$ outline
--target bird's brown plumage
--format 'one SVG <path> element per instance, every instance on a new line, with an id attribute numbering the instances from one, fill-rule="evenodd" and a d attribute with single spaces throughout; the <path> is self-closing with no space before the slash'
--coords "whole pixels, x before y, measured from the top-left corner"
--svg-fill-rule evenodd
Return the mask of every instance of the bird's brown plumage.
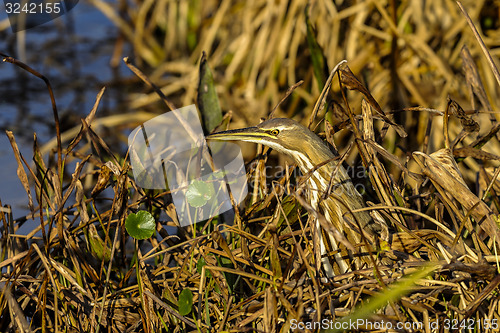
<path id="1" fill-rule="evenodd" d="M 345 235 L 348 241 L 356 245 L 361 242 L 360 234 L 352 230 L 357 230 L 359 226 L 370 235 L 381 233 L 380 224 L 373 223 L 373 219 L 367 211 L 363 211 L 352 214 L 353 210 L 365 207 L 364 200 L 354 186 L 346 170 L 338 161 L 327 145 L 314 133 L 304 126 L 293 120 L 285 118 L 274 118 L 261 123 L 258 126 L 216 133 L 208 136 L 208 139 L 223 140 L 233 140 L 259 143 L 270 147 L 293 158 L 299 167 L 302 173 L 308 177 L 305 183 L 307 196 L 310 206 L 323 216 L 330 225 L 341 234 Z M 323 258 L 322 261 L 327 275 L 332 276 L 333 272 L 327 258 Z M 337 253 L 336 260 L 341 272 L 347 270 L 347 266 Z M 328 236 L 330 242 L 335 250 L 337 243 L 331 229 L 325 232 Z M 320 246 L 322 256 L 327 252 L 326 244 L 322 240 Z M 319 231 L 320 222 L 317 218 L 316 225 Z M 329 229 L 327 225 L 323 225 L 324 229 Z M 324 196 L 327 190 L 329 195 Z"/>

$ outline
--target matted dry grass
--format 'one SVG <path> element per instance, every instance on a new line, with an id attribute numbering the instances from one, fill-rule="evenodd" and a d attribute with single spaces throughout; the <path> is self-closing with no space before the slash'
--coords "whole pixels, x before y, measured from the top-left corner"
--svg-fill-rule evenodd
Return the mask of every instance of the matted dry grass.
<path id="1" fill-rule="evenodd" d="M 453 319 L 467 331 L 495 331 L 484 326 L 498 324 L 498 257 L 498 170 L 499 151 L 497 109 L 499 88 L 493 72 L 457 5 L 452 1 L 407 2 L 399 4 L 370 1 L 335 3 L 326 1 L 308 2 L 156 1 L 125 3 L 121 9 L 97 0 L 91 1 L 118 25 L 136 53 L 135 63 L 146 72 L 147 78 L 161 88 L 167 99 L 179 106 L 193 103 L 197 92 L 198 60 L 202 51 L 208 52 L 222 109 L 232 111 L 232 127 L 255 124 L 279 103 L 288 88 L 300 80 L 305 80 L 279 107 L 275 114 L 313 123 L 351 164 L 362 166 L 368 173 L 363 181 L 373 205 L 390 225 L 392 238 L 370 244 L 374 252 L 357 254 L 370 257 L 371 264 L 327 280 L 315 259 L 312 232 L 313 224 L 302 196 L 275 191 L 277 182 L 294 194 L 294 182 L 285 176 L 266 181 L 260 168 L 275 155 L 258 155 L 247 169 L 255 190 L 237 211 L 234 225 L 210 221 L 192 228 L 178 228 L 175 212 L 165 193 L 137 188 L 124 153 L 109 146 L 98 125 L 111 126 L 112 121 L 133 126 L 154 115 L 151 110 L 165 112 L 161 96 L 151 89 L 131 97 L 129 114 L 112 120 L 96 118 L 101 92 L 92 111 L 73 132 L 58 133 L 54 146 L 34 147 L 34 164 L 17 151 L 14 137 L 9 134 L 19 165 L 18 173 L 29 194 L 30 207 L 40 226 L 27 236 L 15 235 L 23 219 L 14 220 L 8 206 L 0 211 L 2 238 L 0 331 L 107 331 L 111 332 L 206 331 L 290 331 L 296 323 L 340 322 L 344 318 L 366 318 L 362 310 L 381 302 L 367 317 L 373 323 L 407 323 L 405 331 L 455 331 Z M 312 45 L 307 42 L 306 10 L 328 69 L 344 58 L 348 64 L 333 81 L 327 99 L 331 108 L 313 113 L 329 70 L 320 71 L 311 64 Z M 123 226 L 127 215 L 140 209 L 149 210 L 157 220 L 157 236 L 141 242 L 138 253 Z M 476 1 L 463 3 L 473 20 L 482 20 L 495 5 Z M 179 315 L 179 294 L 187 288 L 194 294 L 191 314 Z M 483 40 L 495 60 L 498 31 L 490 28 Z M 424 268 L 433 269 L 402 284 L 400 279 Z M 391 119 L 410 135 L 405 138 L 399 136 Z M 358 331 L 378 331 L 366 320 Z M 41 157 L 44 150 L 52 151 L 48 162 Z"/>

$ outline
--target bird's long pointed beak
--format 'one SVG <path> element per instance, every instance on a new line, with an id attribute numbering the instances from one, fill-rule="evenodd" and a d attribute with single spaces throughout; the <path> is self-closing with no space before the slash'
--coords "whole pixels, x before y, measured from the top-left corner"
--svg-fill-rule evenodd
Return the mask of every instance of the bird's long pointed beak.
<path id="1" fill-rule="evenodd" d="M 271 136 L 266 132 L 257 127 L 249 127 L 247 128 L 237 129 L 214 133 L 207 136 L 206 138 L 210 140 L 229 141 L 241 141 L 256 142 L 265 138 Z"/>

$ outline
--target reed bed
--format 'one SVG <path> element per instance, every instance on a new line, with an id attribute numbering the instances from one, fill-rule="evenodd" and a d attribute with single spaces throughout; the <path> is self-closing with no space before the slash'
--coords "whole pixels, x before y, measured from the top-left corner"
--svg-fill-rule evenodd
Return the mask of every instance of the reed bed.
<path id="1" fill-rule="evenodd" d="M 498 307 L 499 266 L 497 252 L 500 244 L 498 182 L 499 143 L 497 105 L 500 79 L 495 64 L 498 54 L 498 6 L 488 2 L 463 2 L 463 8 L 451 1 L 416 2 L 376 1 L 345 2 L 267 1 L 144 1 L 111 3 L 94 0 L 90 1 L 116 24 L 122 34 L 114 50 L 118 56 L 124 43 L 133 45 L 134 57 L 124 61 L 144 83 L 144 90 L 130 96 L 129 108 L 113 118 L 99 118 L 98 108 L 104 89 L 97 96 L 95 106 L 73 130 L 61 134 L 56 103 L 51 95 L 57 134 L 53 141 L 41 147 L 35 136 L 32 158 L 19 153 L 14 135 L 7 133 L 18 163 L 18 175 L 25 188 L 31 215 L 16 219 L 6 199 L 2 197 L 1 228 L 0 330 L 8 332 L 147 332 L 226 331 L 286 332 L 290 331 L 491 332 L 498 330 L 500 315 Z M 254 125 L 269 115 L 293 118 L 308 125 L 338 150 L 346 163 L 363 171 L 352 176 L 363 189 L 368 209 L 378 211 L 390 227 L 390 236 L 370 243 L 368 252 L 354 252 L 369 259 L 361 266 L 328 279 L 316 258 L 313 233 L 315 213 L 296 187 L 306 175 L 291 177 L 296 167 L 272 152 L 246 150 L 247 174 L 253 191 L 235 211 L 234 224 L 215 218 L 190 227 L 180 227 L 168 191 L 140 189 L 131 173 L 126 147 L 108 143 L 123 139 L 123 133 L 157 114 L 202 100 L 200 87 L 216 93 L 216 104 L 225 112 L 220 129 Z M 129 216 L 141 210 L 149 212 L 155 219 L 155 236 L 139 241 L 129 235 L 124 225 Z M 26 65 L 2 53 L 3 59 L 43 79 L 51 92 L 49 81 Z M 15 233 L 26 220 L 35 220 L 40 225 L 26 236 Z M 265 166 L 286 166 L 281 174 L 264 174 Z M 343 59 L 348 59 L 329 79 L 330 70 Z M 209 67 L 213 81 L 200 80 Z M 108 128 L 117 134 L 110 140 Z M 368 244 L 352 244 L 354 249 Z"/>

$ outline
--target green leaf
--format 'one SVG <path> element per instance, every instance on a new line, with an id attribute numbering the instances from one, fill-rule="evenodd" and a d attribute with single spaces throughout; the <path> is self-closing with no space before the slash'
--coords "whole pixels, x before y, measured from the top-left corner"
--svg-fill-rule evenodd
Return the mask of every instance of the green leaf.
<path id="1" fill-rule="evenodd" d="M 107 246 L 105 242 L 102 240 L 97 231 L 95 225 L 90 224 L 88 228 L 88 240 L 90 244 L 90 248 L 92 253 L 100 260 L 104 258 L 106 262 L 109 262 L 111 253 L 111 246 L 109 245 Z"/>
<path id="2" fill-rule="evenodd" d="M 314 30 L 309 20 L 309 14 L 308 16 L 309 7 L 306 5 L 305 12 L 307 39 L 308 45 L 311 55 L 311 59 L 313 67 L 314 74 L 318 84 L 320 92 L 323 88 L 329 75 L 327 68 L 327 64 L 321 48 L 317 41 L 315 37 Z"/>
<path id="3" fill-rule="evenodd" d="M 213 76 L 207 62 L 206 52 L 203 52 L 200 63 L 198 93 L 197 100 L 200 111 L 203 118 L 203 123 L 206 133 L 212 132 L 222 121 L 222 113 L 215 88 Z"/>
<path id="4" fill-rule="evenodd" d="M 224 170 L 220 170 L 213 172 L 211 175 L 211 176 L 216 178 L 217 179 L 223 179 L 226 175 L 227 172 Z"/>
<path id="5" fill-rule="evenodd" d="M 178 306 L 179 308 L 179 313 L 183 316 L 184 316 L 190 313 L 192 308 L 193 302 L 193 295 L 191 291 L 192 290 L 185 288 L 187 289 L 183 289 L 179 296 Z"/>
<path id="6" fill-rule="evenodd" d="M 156 225 L 155 221 L 152 215 L 146 211 L 142 210 L 134 214 L 135 213 L 129 214 L 125 222 L 126 229 L 130 236 L 140 240 L 143 239 L 150 238 L 154 233 Z"/>
<path id="7" fill-rule="evenodd" d="M 191 206 L 196 208 L 204 206 L 214 195 L 215 191 L 212 183 L 202 181 L 198 180 L 194 180 L 188 187 L 188 189 L 186 192 L 186 197 L 188 202 Z"/>
<path id="8" fill-rule="evenodd" d="M 197 263 L 197 272 L 200 274 L 202 274 L 202 270 L 204 266 L 206 266 L 207 263 L 203 257 L 200 257 Z M 211 274 L 209 270 L 206 270 L 205 275 L 206 273 L 206 277 L 210 278 L 211 276 Z"/>
<path id="9" fill-rule="evenodd" d="M 282 203 L 281 203 L 283 210 L 283 211 L 285 213 L 284 217 L 283 214 L 280 214 L 279 219 L 277 224 L 277 228 L 281 226 L 285 220 L 285 216 L 288 221 L 288 223 L 292 224 L 296 222 L 298 218 L 298 208 L 300 208 L 301 207 L 297 200 L 294 196 L 290 195 L 283 199 Z"/>
<path id="10" fill-rule="evenodd" d="M 226 279 L 227 285 L 230 294 L 231 293 L 232 293 L 236 286 L 236 284 L 238 280 L 238 275 L 231 273 L 225 272 L 223 271 L 224 278 Z M 235 267 L 231 259 L 224 257 L 219 257 L 217 258 L 218 266 L 227 268 L 234 269 Z"/>
<path id="11" fill-rule="evenodd" d="M 206 262 L 204 258 L 202 257 L 200 257 L 197 262 L 197 271 L 200 275 L 202 273 L 202 269 L 206 264 Z"/>
<path id="12" fill-rule="evenodd" d="M 421 279 L 433 272 L 437 267 L 430 264 L 423 266 L 420 270 L 408 276 L 403 278 L 378 295 L 373 297 L 368 301 L 364 303 L 362 307 L 357 308 L 351 315 L 344 317 L 331 327 L 339 328 L 344 327 L 342 323 L 356 322 L 357 320 L 367 318 L 388 303 L 401 299 L 401 297 L 410 292 L 417 280 Z M 330 329 L 328 330 L 324 330 L 321 332 L 342 332 L 342 329 Z"/>

